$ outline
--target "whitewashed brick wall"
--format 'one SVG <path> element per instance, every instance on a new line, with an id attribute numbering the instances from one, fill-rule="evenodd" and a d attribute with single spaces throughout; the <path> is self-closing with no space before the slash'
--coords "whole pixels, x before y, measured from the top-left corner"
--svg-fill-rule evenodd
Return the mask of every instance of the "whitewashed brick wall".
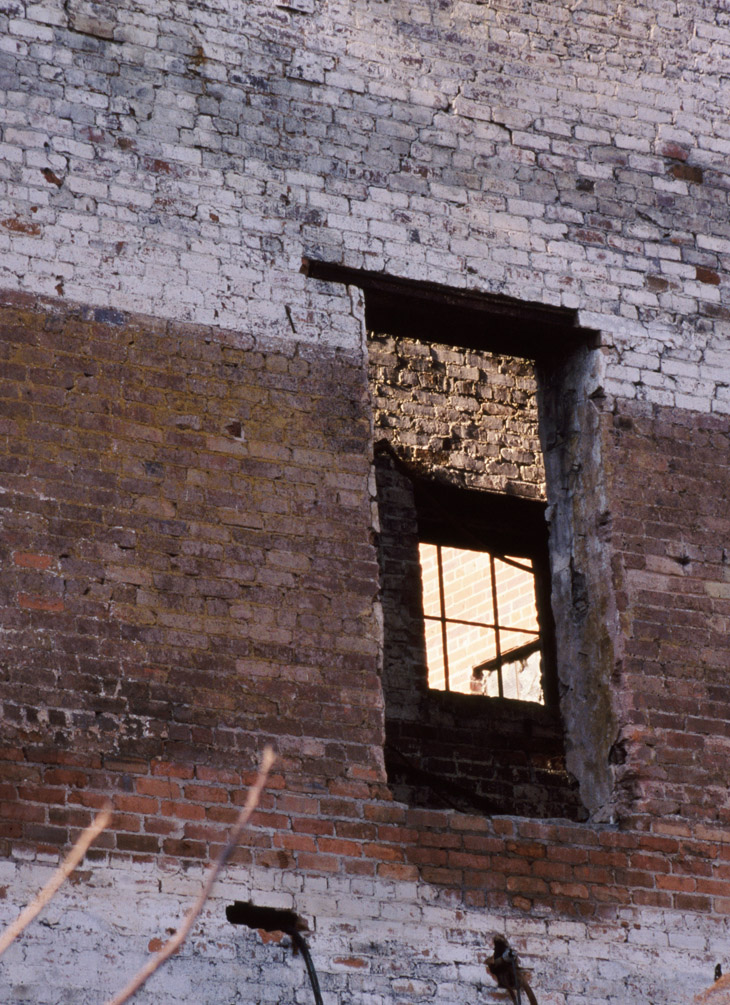
<path id="1" fill-rule="evenodd" d="M 237 899 L 275 907 L 294 908 L 314 929 L 308 939 L 326 1005 L 403 1005 L 422 1002 L 432 1005 L 497 1005 L 507 1000 L 484 968 L 493 932 L 505 932 L 530 970 L 539 1005 L 637 1005 L 688 1005 L 694 994 L 711 984 L 715 962 L 727 960 L 728 926 L 666 911 L 623 912 L 617 924 L 570 922 L 548 915 L 517 919 L 491 912 L 469 911 L 446 891 L 423 884 L 291 875 L 277 870 L 250 873 L 231 869 L 220 883 L 182 951 L 161 968 L 134 1000 L 140 1003 L 219 1005 L 224 1002 L 273 1003 L 314 1001 L 302 959 L 292 955 L 289 940 L 264 943 L 259 934 L 225 921 L 225 906 Z M 126 864 L 120 869 L 92 867 L 82 884 L 65 886 L 44 914 L 8 951 L 0 978 L 0 996 L 7 1003 L 99 1005 L 121 987 L 175 929 L 200 889 L 203 872 L 179 873 L 172 867 Z M 29 863 L 0 863 L 0 875 L 15 897 L 29 898 L 51 868 Z M 3 900 L 0 920 L 13 918 L 11 903 Z"/>
<path id="2" fill-rule="evenodd" d="M 577 308 L 582 322 L 604 333 L 604 388 L 614 394 L 700 410 L 730 411 L 729 318 L 723 304 L 730 250 L 729 172 L 730 32 L 724 3 L 643 0 L 642 4 L 437 0 L 306 0 L 277 4 L 234 0 L 200 3 L 160 0 L 112 3 L 11 0 L 0 10 L 0 199 L 0 285 L 90 303 L 346 346 L 359 347 L 362 327 L 343 291 L 306 280 L 297 272 L 302 254 L 361 267 Z"/>

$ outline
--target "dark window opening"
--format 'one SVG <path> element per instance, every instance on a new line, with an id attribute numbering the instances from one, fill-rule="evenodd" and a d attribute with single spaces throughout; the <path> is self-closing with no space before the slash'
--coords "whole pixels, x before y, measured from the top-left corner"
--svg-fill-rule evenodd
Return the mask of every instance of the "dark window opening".
<path id="1" fill-rule="evenodd" d="M 375 334 L 371 339 L 371 378 L 376 426 L 383 436 L 376 446 L 376 475 L 380 523 L 379 544 L 384 631 L 383 680 L 386 710 L 386 770 L 397 799 L 423 806 L 450 806 L 465 811 L 577 819 L 584 816 L 574 779 L 567 772 L 557 684 L 550 591 L 548 532 L 537 418 L 534 371 L 522 361 Z"/>
<path id="2" fill-rule="evenodd" d="M 571 584 L 574 509 L 571 505 L 574 454 L 590 459 L 590 437 L 583 448 L 574 417 L 583 416 L 580 395 L 598 333 L 579 328 L 575 311 L 306 260 L 302 270 L 317 281 L 352 284 L 364 290 L 374 428 L 384 645 L 382 674 L 385 703 L 385 763 L 394 798 L 417 805 L 541 817 L 586 819 L 576 780 L 567 769 L 562 715 L 567 708 L 573 724 L 584 714 L 573 696 L 587 692 L 579 675 L 592 682 L 600 677 L 603 649 L 595 671 L 584 667 L 583 649 L 592 654 L 597 647 L 575 623 L 576 605 L 557 611 L 562 651 L 573 659 L 558 675 L 551 589 L 564 603 Z M 484 583 L 467 611 L 449 594 L 445 564 L 452 560 Z M 504 580 L 508 570 L 521 572 L 527 615 L 513 616 Z M 593 785 L 590 738 L 581 722 L 570 746 L 589 755 L 581 780 Z M 555 579 L 551 588 L 550 551 L 558 543 Z M 546 518 L 548 496 L 553 504 L 552 543 Z M 560 701 L 558 678 L 570 682 Z"/>
<path id="3" fill-rule="evenodd" d="M 376 474 L 380 519 L 379 545 L 384 626 L 383 682 L 386 704 L 386 768 L 396 798 L 419 805 L 483 812 L 578 819 L 585 817 L 574 780 L 566 772 L 555 660 L 545 506 L 542 501 L 466 489 L 422 477 L 397 457 L 391 445 L 380 443 L 376 449 Z M 446 562 L 453 558 L 457 573 L 471 565 L 485 580 L 475 595 L 458 597 L 459 574 L 453 577 L 457 590 L 450 596 Z M 458 636 L 466 629 L 479 643 L 461 659 Z M 518 573 L 516 596 L 511 596 L 507 575 Z M 443 657 L 444 638 L 449 665 L 447 679 Z M 454 657 L 451 652 L 451 632 L 457 637 Z M 513 618 L 525 606 L 519 625 Z"/>

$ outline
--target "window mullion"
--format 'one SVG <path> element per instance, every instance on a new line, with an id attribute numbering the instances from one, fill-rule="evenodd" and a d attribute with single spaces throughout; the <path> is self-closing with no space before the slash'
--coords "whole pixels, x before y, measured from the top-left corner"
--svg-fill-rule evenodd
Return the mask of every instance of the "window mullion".
<path id="1" fill-rule="evenodd" d="M 445 615 L 445 596 L 442 561 L 442 549 L 441 545 L 437 545 L 437 561 L 439 592 L 439 608 L 442 636 L 442 642 L 444 669 L 444 684 L 446 692 L 450 690 L 449 681 L 449 666 L 447 642 L 446 613 Z"/>
<path id="2" fill-rule="evenodd" d="M 495 564 L 494 555 L 489 552 L 492 596 L 493 616 L 493 620 L 495 628 L 495 653 L 498 683 L 498 691 L 500 699 L 504 696 L 502 673 L 500 633 L 499 622 L 497 589 Z"/>

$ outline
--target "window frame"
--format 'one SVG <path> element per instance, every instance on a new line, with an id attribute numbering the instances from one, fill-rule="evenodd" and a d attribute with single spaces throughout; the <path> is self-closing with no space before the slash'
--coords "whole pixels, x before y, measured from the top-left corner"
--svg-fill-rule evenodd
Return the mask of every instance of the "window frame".
<path id="1" fill-rule="evenodd" d="M 459 690 L 451 687 L 448 625 L 462 625 L 473 628 L 480 628 L 494 633 L 495 656 L 472 667 L 472 680 L 481 680 L 485 671 L 495 670 L 497 674 L 498 697 L 504 698 L 503 666 L 514 661 L 518 652 L 527 656 L 538 651 L 542 654 L 542 641 L 540 630 L 527 629 L 508 624 L 500 617 L 496 565 L 496 561 L 522 570 L 530 574 L 534 582 L 535 609 L 537 606 L 537 574 L 535 568 L 520 564 L 513 556 L 482 549 L 451 549 L 460 552 L 489 556 L 489 590 L 493 621 L 489 622 L 449 616 L 447 612 L 449 593 L 444 581 L 443 562 L 443 549 L 451 547 L 436 541 L 419 540 L 419 544 L 427 545 L 436 549 L 436 559 L 438 590 L 438 614 L 427 614 L 424 606 L 423 616 L 424 622 L 432 622 L 440 625 L 444 678 L 444 688 L 437 688 L 430 684 L 431 669 L 429 665 L 429 689 L 449 692 Z M 519 646 L 502 652 L 500 636 L 510 632 L 521 634 L 531 639 Z M 524 556 L 523 561 L 533 561 Z M 425 589 L 421 590 L 425 599 Z M 537 703 L 544 704 L 544 699 Z"/>
<path id="2" fill-rule="evenodd" d="M 544 703 L 524 702 L 527 707 L 538 705 L 554 710 L 558 709 L 558 689 L 554 621 L 551 602 L 551 579 L 545 502 L 427 479 L 411 470 L 398 456 L 387 441 L 379 441 L 376 449 L 387 451 L 410 480 L 413 488 L 419 542 L 491 553 L 498 558 L 503 556 L 531 559 L 535 575 L 535 596 L 542 651 L 542 686 Z M 477 700 L 516 702 L 520 699 L 477 694 L 470 696 Z"/>

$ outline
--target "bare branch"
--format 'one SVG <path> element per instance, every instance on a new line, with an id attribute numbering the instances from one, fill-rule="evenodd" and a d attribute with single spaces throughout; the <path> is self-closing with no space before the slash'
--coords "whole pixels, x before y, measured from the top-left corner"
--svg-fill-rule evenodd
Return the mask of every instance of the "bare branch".
<path id="1" fill-rule="evenodd" d="M 63 883 L 74 870 L 83 858 L 91 844 L 108 825 L 111 819 L 111 805 L 101 811 L 91 825 L 84 830 L 63 862 L 54 873 L 50 880 L 37 895 L 33 901 L 24 909 L 15 922 L 8 927 L 0 938 L 0 957 L 23 931 L 49 902 Z"/>
<path id="2" fill-rule="evenodd" d="M 266 783 L 269 772 L 276 757 L 269 746 L 264 749 L 261 765 L 254 785 L 250 788 L 244 805 L 226 843 L 211 868 L 200 894 L 178 930 L 159 951 L 135 976 L 122 991 L 113 998 L 107 1001 L 105 1005 L 122 1005 L 132 997 L 158 968 L 182 946 L 210 894 L 216 880 L 237 846 L 245 827 L 258 804 L 261 793 Z"/>

